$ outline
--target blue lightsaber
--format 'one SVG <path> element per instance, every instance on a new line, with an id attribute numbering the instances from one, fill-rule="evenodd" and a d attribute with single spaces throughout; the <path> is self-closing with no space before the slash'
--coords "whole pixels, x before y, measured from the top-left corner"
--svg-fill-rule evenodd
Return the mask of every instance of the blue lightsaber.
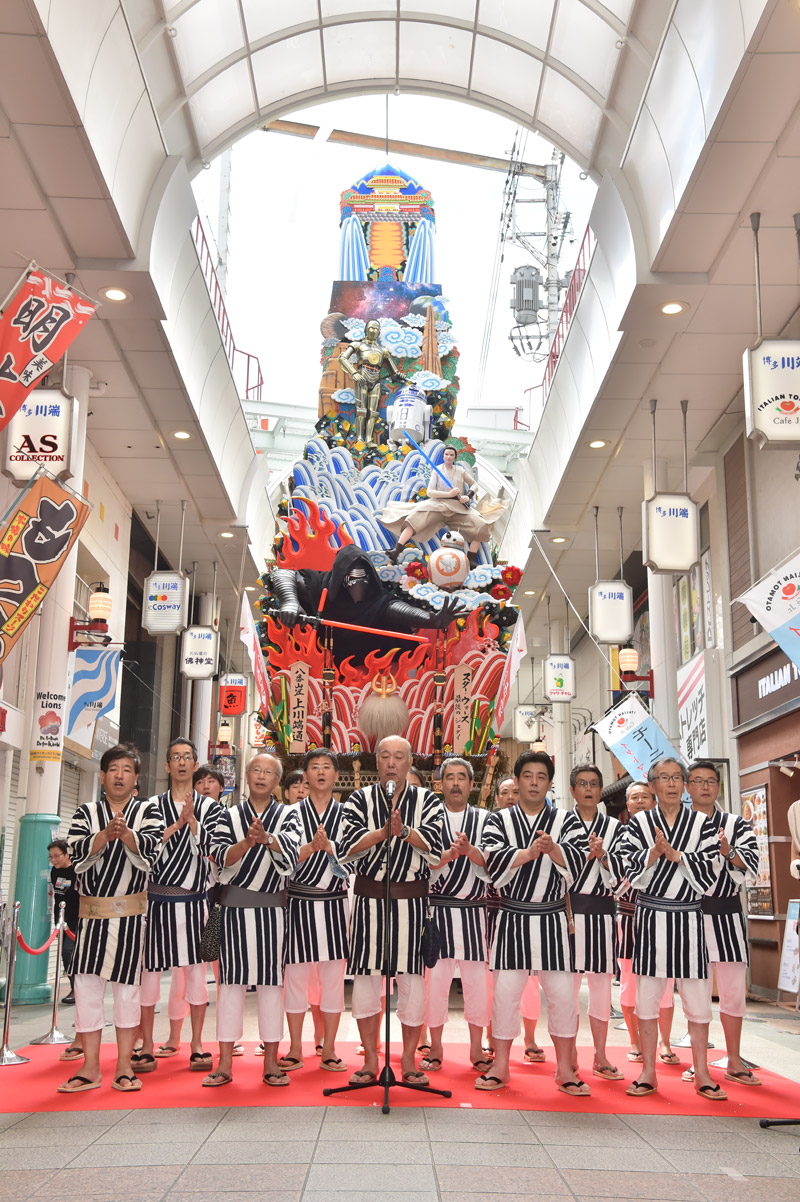
<path id="1" fill-rule="evenodd" d="M 444 483 L 448 489 L 453 489 L 453 484 L 433 462 L 417 443 L 407 430 L 404 430 L 404 434 L 407 439 L 417 450 L 433 470 L 440 478 Z"/>

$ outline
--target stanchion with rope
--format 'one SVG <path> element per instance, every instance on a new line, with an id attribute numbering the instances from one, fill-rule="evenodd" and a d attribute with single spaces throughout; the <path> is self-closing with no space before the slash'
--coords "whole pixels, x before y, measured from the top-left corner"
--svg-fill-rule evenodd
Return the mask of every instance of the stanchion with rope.
<path id="1" fill-rule="evenodd" d="M 59 907 L 59 913 L 57 925 L 53 935 L 41 949 L 33 954 L 39 954 L 49 947 L 56 935 L 57 938 L 56 972 L 53 993 L 53 1004 L 51 1024 L 49 1031 L 44 1035 L 30 1040 L 31 1044 L 42 1045 L 69 1044 L 73 1041 L 59 1031 L 57 1025 L 60 987 L 62 972 L 62 948 L 66 925 L 64 916 L 65 902 L 61 901 Z"/>
<path id="2" fill-rule="evenodd" d="M 17 900 L 14 907 L 8 951 L 6 990 L 3 1029 L 3 1042 L 0 1051 L 0 1067 L 25 1063 L 29 1062 L 29 1058 L 19 1055 L 10 1048 L 8 1043 L 10 1027 L 11 1007 L 13 992 L 17 940 L 18 936 L 20 904 Z"/>

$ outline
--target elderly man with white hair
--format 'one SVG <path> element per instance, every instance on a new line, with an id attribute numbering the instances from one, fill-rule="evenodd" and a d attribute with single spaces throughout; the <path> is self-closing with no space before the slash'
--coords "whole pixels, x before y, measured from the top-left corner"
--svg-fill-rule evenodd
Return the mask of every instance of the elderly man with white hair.
<path id="1" fill-rule="evenodd" d="M 220 1054 L 217 1069 L 204 1078 L 203 1086 L 218 1087 L 231 1083 L 233 1047 L 242 1037 L 246 987 L 256 986 L 259 1034 L 264 1046 L 263 1083 L 272 1086 L 287 1086 L 291 1080 L 278 1064 L 277 1055 L 284 1024 L 283 989 L 285 922 L 288 879 L 297 866 L 302 831 L 297 807 L 279 803 L 274 792 L 281 778 L 282 767 L 276 756 L 262 752 L 251 759 L 246 774 L 248 797 L 221 815 L 212 839 L 211 853 L 222 885 L 217 1026 Z"/>
<path id="2" fill-rule="evenodd" d="M 389 974 L 397 979 L 398 1001 L 397 1012 L 403 1031 L 402 1078 L 405 1084 L 426 1086 L 429 1078 L 415 1067 L 415 1053 L 425 1016 L 425 986 L 421 944 L 431 866 L 442 859 L 442 802 L 430 791 L 406 782 L 412 759 L 411 745 L 403 737 L 391 736 L 380 740 L 376 754 L 378 783 L 356 791 L 346 800 L 339 842 L 339 863 L 352 863 L 355 875 L 348 972 L 353 975 L 352 1013 L 358 1024 L 365 1055 L 364 1067 L 350 1078 L 351 1084 L 370 1085 L 377 1079 L 382 976 L 384 969 L 384 910 L 386 891 L 387 857 L 390 863 L 391 916 Z"/>

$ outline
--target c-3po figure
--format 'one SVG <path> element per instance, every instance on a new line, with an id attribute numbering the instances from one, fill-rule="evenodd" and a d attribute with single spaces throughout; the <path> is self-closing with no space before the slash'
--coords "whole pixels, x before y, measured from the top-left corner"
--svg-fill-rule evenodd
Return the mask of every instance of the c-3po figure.
<path id="1" fill-rule="evenodd" d="M 355 395 L 357 423 L 357 437 L 367 443 L 371 440 L 379 412 L 381 389 L 381 367 L 386 366 L 396 378 L 404 380 L 392 355 L 379 345 L 380 325 L 378 319 L 371 319 L 366 323 L 363 341 L 351 344 L 339 357 L 339 362 L 347 375 L 352 379 Z"/>

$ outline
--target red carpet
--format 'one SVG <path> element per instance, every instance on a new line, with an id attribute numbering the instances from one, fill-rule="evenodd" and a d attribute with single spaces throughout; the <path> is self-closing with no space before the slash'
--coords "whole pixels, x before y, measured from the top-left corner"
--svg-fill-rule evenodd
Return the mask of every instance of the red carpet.
<path id="1" fill-rule="evenodd" d="M 302 1106 L 361 1107 L 382 1104 L 383 1091 L 377 1088 L 324 1098 L 321 1090 L 347 1083 L 349 1074 L 324 1072 L 310 1045 L 305 1048 L 305 1067 L 292 1073 L 290 1087 L 270 1088 L 261 1084 L 261 1061 L 253 1055 L 254 1043 L 247 1043 L 244 1057 L 234 1060 L 234 1083 L 219 1089 L 201 1088 L 202 1074 L 188 1072 L 188 1045 L 175 1057 L 160 1061 L 157 1072 L 143 1076 L 143 1090 L 130 1095 L 111 1090 L 115 1053 L 114 1045 L 103 1044 L 101 1060 L 104 1078 L 102 1089 L 67 1096 L 56 1093 L 56 1085 L 81 1071 L 81 1062 L 61 1063 L 59 1046 L 33 1046 L 21 1050 L 31 1063 L 0 1068 L 0 1112 L 35 1112 L 235 1106 Z M 475 1074 L 468 1061 L 465 1043 L 447 1047 L 444 1069 L 430 1076 L 432 1086 L 453 1090 L 451 1100 L 402 1089 L 391 1090 L 391 1106 L 466 1107 L 495 1110 L 514 1109 L 573 1112 L 628 1114 L 719 1115 L 738 1117 L 796 1117 L 800 1112 L 800 1085 L 763 1069 L 758 1072 L 765 1084 L 760 1089 L 726 1082 L 722 1070 L 712 1069 L 712 1075 L 728 1093 L 728 1102 L 714 1104 L 698 1097 L 692 1086 L 681 1081 L 680 1074 L 689 1064 L 688 1050 L 681 1066 L 665 1067 L 659 1072 L 659 1093 L 637 1101 L 626 1096 L 625 1089 L 639 1067 L 628 1063 L 622 1048 L 617 1058 L 627 1081 L 610 1083 L 591 1076 L 591 1049 L 580 1049 L 581 1076 L 590 1084 L 592 1096 L 584 1100 L 570 1099 L 556 1090 L 553 1079 L 554 1061 L 549 1047 L 545 1064 L 523 1065 L 521 1047 L 512 1052 L 512 1084 L 492 1094 L 474 1090 Z M 353 1071 L 363 1063 L 353 1044 L 343 1043 L 337 1050 Z M 394 1070 L 399 1077 L 399 1061 L 393 1058 Z"/>

